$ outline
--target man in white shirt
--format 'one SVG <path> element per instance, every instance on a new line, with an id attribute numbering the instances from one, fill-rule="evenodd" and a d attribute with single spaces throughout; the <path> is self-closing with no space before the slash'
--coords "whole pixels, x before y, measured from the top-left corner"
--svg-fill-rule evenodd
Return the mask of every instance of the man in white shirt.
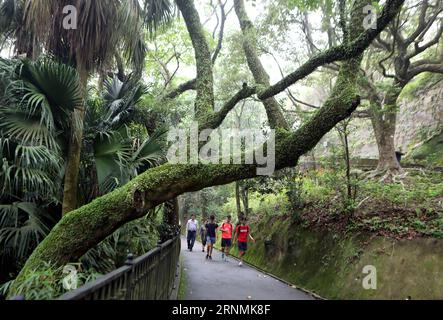
<path id="1" fill-rule="evenodd" d="M 194 213 L 192 216 L 191 214 L 191 218 L 187 223 L 186 227 L 187 233 L 187 238 L 188 250 L 192 252 L 195 243 L 198 227 L 198 222 L 196 219 L 196 217 Z"/>

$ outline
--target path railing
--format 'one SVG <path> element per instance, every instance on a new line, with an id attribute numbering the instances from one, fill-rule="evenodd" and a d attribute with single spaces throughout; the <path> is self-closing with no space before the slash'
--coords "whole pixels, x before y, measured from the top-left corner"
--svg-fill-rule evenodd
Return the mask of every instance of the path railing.
<path id="1" fill-rule="evenodd" d="M 178 235 L 172 239 L 160 244 L 154 249 L 143 256 L 134 259 L 130 256 L 124 266 L 78 289 L 61 296 L 58 300 L 168 300 L 173 290 L 176 276 L 176 272 L 179 261 L 181 246 L 180 236 Z"/>

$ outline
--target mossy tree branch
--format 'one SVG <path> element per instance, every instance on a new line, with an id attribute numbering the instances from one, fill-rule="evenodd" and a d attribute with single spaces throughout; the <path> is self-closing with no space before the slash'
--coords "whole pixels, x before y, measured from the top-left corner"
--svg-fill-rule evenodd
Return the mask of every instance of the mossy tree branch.
<path id="1" fill-rule="evenodd" d="M 256 45 L 256 31 L 246 12 L 243 0 L 235 0 L 234 5 L 235 11 L 237 15 L 243 35 L 243 47 L 248 65 L 257 85 L 265 88 L 270 86 L 270 78 L 259 58 Z M 275 97 L 273 96 L 262 100 L 264 106 L 268 117 L 269 125 L 273 128 L 282 128 L 289 129 L 289 126 L 283 115 L 282 111 Z"/>
<path id="2" fill-rule="evenodd" d="M 142 174 L 121 188 L 96 200 L 89 204 L 72 212 L 63 218 L 33 253 L 26 263 L 20 274 L 15 281 L 9 293 L 10 296 L 16 294 L 15 289 L 30 273 L 43 267 L 45 262 L 50 262 L 56 265 L 60 266 L 78 259 L 92 247 L 99 243 L 124 224 L 143 216 L 151 209 L 184 193 L 196 191 L 209 187 L 255 177 L 257 173 L 257 165 L 179 165 L 165 164 Z M 365 47 L 360 46 L 359 54 L 342 64 L 335 87 L 329 98 L 320 110 L 305 124 L 298 130 L 293 133 L 281 128 L 276 129 L 276 170 L 295 166 L 301 156 L 312 149 L 336 124 L 350 116 L 360 103 L 356 85 L 360 67 L 360 56 L 363 52 Z M 229 109 L 242 96 L 241 92 L 225 107 Z M 246 86 L 242 95 L 246 95 L 255 90 Z M 397 11 L 403 1 L 393 0 L 398 5 Z"/>

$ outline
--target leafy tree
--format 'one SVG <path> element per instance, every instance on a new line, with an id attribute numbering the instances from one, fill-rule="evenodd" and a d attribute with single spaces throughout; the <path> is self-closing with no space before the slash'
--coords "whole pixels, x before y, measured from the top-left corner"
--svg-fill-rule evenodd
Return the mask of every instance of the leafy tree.
<path id="1" fill-rule="evenodd" d="M 70 115 L 81 100 L 81 93 L 77 74 L 73 68 L 46 59 L 36 61 L 0 60 L 0 77 L 2 94 L 0 96 L 0 156 L 2 160 L 0 200 L 0 239 L 1 247 L 0 258 L 12 261 L 10 271 L 24 262 L 35 247 L 49 232 L 58 218 L 54 211 L 61 198 L 60 188 L 63 176 L 64 153 L 69 142 L 65 133 L 70 131 Z"/>
<path id="2" fill-rule="evenodd" d="M 441 15 L 443 11 L 442 1 L 410 1 L 400 14 L 376 40 L 373 45 L 373 49 L 367 54 L 368 66 L 366 70 L 366 76 L 362 78 L 361 85 L 369 100 L 371 117 L 379 151 L 379 162 L 377 170 L 385 175 L 386 180 L 399 172 L 401 168 L 396 156 L 396 147 L 394 141 L 399 108 L 398 101 L 403 89 L 416 77 L 424 72 L 443 73 L 443 51 L 442 47 L 443 23 Z M 375 65 L 376 69 L 368 67 Z"/>
<path id="3" fill-rule="evenodd" d="M 318 54 L 277 83 L 269 86 L 261 82 L 253 87 L 245 85 L 225 103 L 220 110 L 214 111 L 214 85 L 212 56 L 196 8 L 191 0 L 176 0 L 176 4 L 182 15 L 194 48 L 197 72 L 195 105 L 196 111 L 196 118 L 202 128 L 217 129 L 231 110 L 242 100 L 254 95 L 262 101 L 272 98 L 307 76 L 319 67 L 339 60 L 343 60 L 335 87 L 327 101 L 310 120 L 294 133 L 276 123 L 276 170 L 296 165 L 300 157 L 315 146 L 325 134 L 334 128 L 336 124 L 348 117 L 356 109 L 360 102 L 356 85 L 361 63 L 361 55 L 378 35 L 397 14 L 403 0 L 388 0 L 378 20 L 378 29 L 363 30 L 361 23 L 364 1 L 356 1 L 349 16 L 351 22 L 347 28 L 349 36 L 348 41 Z M 101 241 L 127 222 L 142 217 L 151 209 L 186 192 L 199 190 L 212 186 L 226 184 L 231 182 L 256 177 L 258 164 L 250 165 L 178 165 L 166 164 L 147 171 L 124 186 L 67 215 L 51 232 L 33 253 L 10 290 L 10 294 L 14 294 L 15 288 L 19 286 L 30 270 L 38 269 L 42 261 L 53 261 L 61 265 L 84 254 L 88 249 Z M 279 118 L 279 114 L 273 114 L 270 120 Z"/>
<path id="4" fill-rule="evenodd" d="M 80 0 L 76 2 L 77 18 L 77 29 L 65 29 L 64 22 L 63 8 L 73 3 L 67 0 L 55 0 L 51 1 L 39 0 L 7 0 L 1 2 L 2 12 L 1 21 L 5 21 L 4 26 L 9 21 L 22 21 L 21 25 L 12 23 L 4 30 L 17 37 L 16 42 L 21 45 L 15 47 L 19 54 L 24 52 L 34 58 L 36 53 L 44 49 L 65 62 L 75 67 L 78 72 L 83 93 L 83 100 L 86 100 L 86 87 L 91 73 L 100 69 L 111 62 L 116 55 L 123 51 L 138 73 L 143 65 L 145 53 L 143 26 L 147 25 L 150 30 L 155 30 L 162 23 L 169 20 L 171 16 L 171 2 L 166 0 L 127 1 L 119 0 L 106 0 L 100 1 Z M 70 139 L 68 156 L 65 173 L 63 204 L 63 215 L 77 208 L 77 190 L 83 132 L 83 125 L 85 114 L 84 102 L 80 102 L 77 106 L 72 118 L 73 133 Z"/>

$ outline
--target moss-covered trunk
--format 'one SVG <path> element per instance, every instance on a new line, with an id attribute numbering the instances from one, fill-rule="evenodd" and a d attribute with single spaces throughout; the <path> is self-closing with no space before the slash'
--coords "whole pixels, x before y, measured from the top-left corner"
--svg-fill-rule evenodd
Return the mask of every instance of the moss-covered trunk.
<path id="1" fill-rule="evenodd" d="M 243 46 L 247 62 L 250 70 L 257 84 L 263 87 L 270 87 L 270 78 L 260 60 L 256 46 L 257 39 L 256 31 L 246 12 L 243 0 L 234 0 L 235 9 L 243 34 Z M 278 102 L 275 97 L 270 97 L 262 101 L 266 111 L 269 123 L 271 128 L 277 128 L 277 127 L 289 129 L 289 125 L 284 117 Z"/>

